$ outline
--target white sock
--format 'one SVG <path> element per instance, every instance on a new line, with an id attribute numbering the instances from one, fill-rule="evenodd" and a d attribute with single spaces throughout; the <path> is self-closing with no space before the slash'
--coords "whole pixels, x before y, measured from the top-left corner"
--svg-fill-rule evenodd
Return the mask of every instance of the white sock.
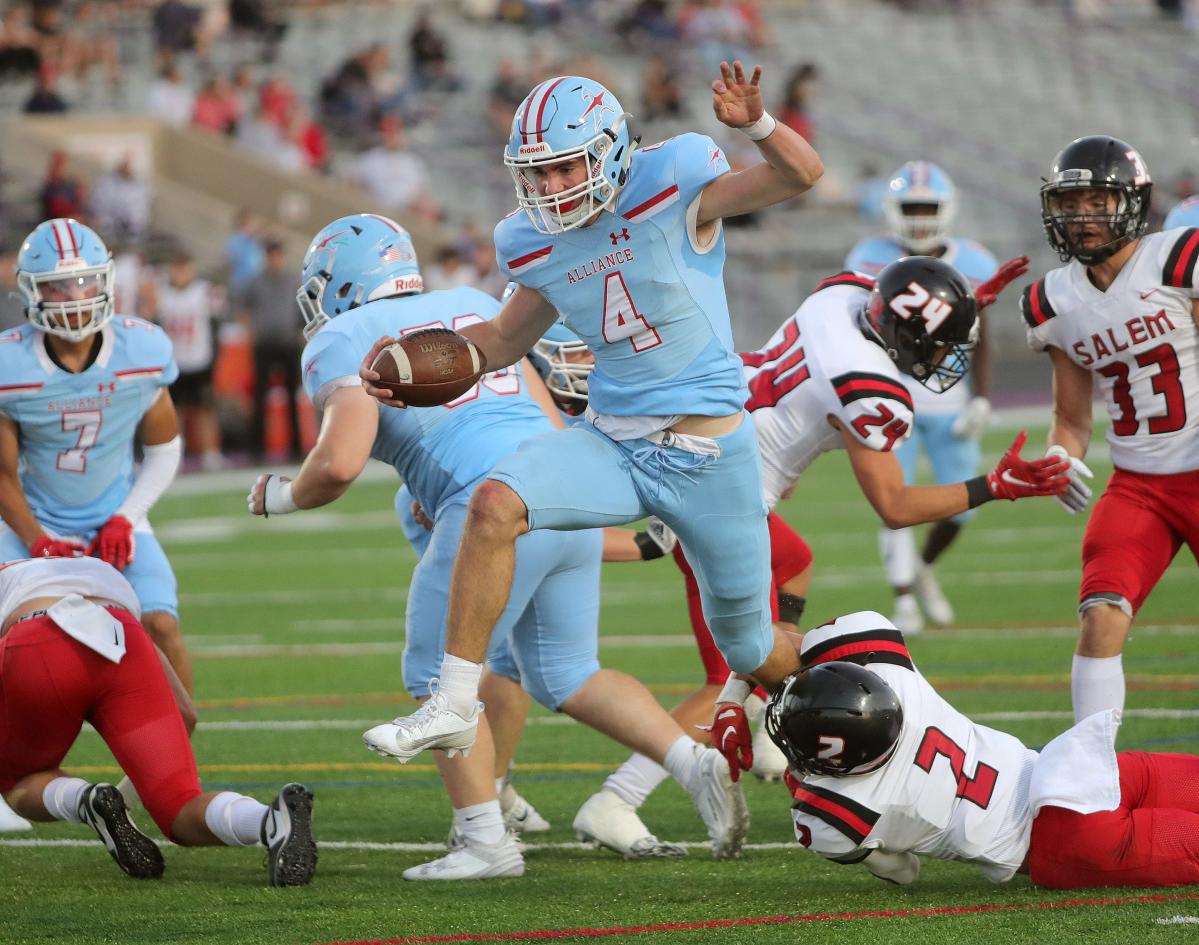
<path id="1" fill-rule="evenodd" d="M 604 788 L 613 792 L 635 808 L 639 808 L 654 789 L 671 775 L 665 768 L 646 756 L 639 753 L 632 756 L 604 781 Z"/>
<path id="2" fill-rule="evenodd" d="M 900 529 L 882 529 L 879 533 L 879 545 L 888 584 L 892 587 L 909 587 L 914 583 L 917 573 L 917 553 L 913 529 L 909 527 Z"/>
<path id="3" fill-rule="evenodd" d="M 669 749 L 663 762 L 663 766 L 675 780 L 685 788 L 689 788 L 695 775 L 698 758 L 704 748 L 688 736 L 684 735 L 678 738 Z"/>
<path id="4" fill-rule="evenodd" d="M 767 703 L 759 696 L 755 693 L 751 693 L 744 703 L 744 708 L 748 721 L 755 724 L 763 718 Z"/>
<path id="5" fill-rule="evenodd" d="M 78 812 L 80 800 L 85 790 L 90 786 L 89 782 L 79 778 L 69 777 L 59 777 L 48 783 L 44 789 L 42 799 L 47 812 L 57 820 L 77 823 L 81 822 Z"/>
<path id="6" fill-rule="evenodd" d="M 1079 722 L 1095 713 L 1111 709 L 1123 710 L 1125 699 L 1125 685 L 1121 655 L 1105 658 L 1096 658 L 1074 655 L 1072 664 L 1071 686 L 1075 723 Z"/>
<path id="7" fill-rule="evenodd" d="M 143 806 L 139 795 L 130 778 L 126 775 L 116 784 L 116 788 L 121 794 L 125 802 L 126 806 L 129 810 L 134 810 Z"/>
<path id="8" fill-rule="evenodd" d="M 465 718 L 473 715 L 478 699 L 478 690 L 483 668 L 481 664 L 462 659 L 446 652 L 443 656 L 438 684 L 438 692 L 444 695 L 450 709 L 460 716 Z"/>
<path id="9" fill-rule="evenodd" d="M 505 831 L 500 805 L 498 799 L 458 809 L 453 811 L 454 822 L 468 842 L 484 845 L 496 845 L 504 839 Z"/>
<path id="10" fill-rule="evenodd" d="M 211 801 L 205 811 L 205 823 L 210 831 L 228 846 L 253 846 L 261 843 L 263 821 L 268 811 L 268 807 L 255 799 L 233 792 L 226 791 L 219 794 Z"/>

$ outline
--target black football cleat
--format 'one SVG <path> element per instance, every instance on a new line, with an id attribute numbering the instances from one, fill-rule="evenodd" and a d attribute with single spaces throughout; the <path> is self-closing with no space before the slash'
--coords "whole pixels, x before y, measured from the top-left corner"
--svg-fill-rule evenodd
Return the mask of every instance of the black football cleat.
<path id="1" fill-rule="evenodd" d="M 267 863 L 271 886 L 296 886 L 307 885 L 314 875 L 318 857 L 317 847 L 311 832 L 313 796 L 301 783 L 290 783 L 285 785 L 270 806 L 262 824 L 262 843 L 268 849 Z"/>
<path id="2" fill-rule="evenodd" d="M 81 820 L 96 831 L 108 852 L 125 873 L 136 879 L 159 879 L 166 868 L 163 857 L 158 845 L 138 829 L 131 819 L 122 796 L 115 786 L 106 782 L 88 786 L 80 799 L 78 813 Z"/>

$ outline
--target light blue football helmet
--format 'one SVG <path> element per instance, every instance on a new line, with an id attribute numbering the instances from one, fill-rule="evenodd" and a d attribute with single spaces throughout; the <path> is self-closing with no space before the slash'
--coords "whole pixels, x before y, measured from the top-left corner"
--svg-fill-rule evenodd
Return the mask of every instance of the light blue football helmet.
<path id="1" fill-rule="evenodd" d="M 38 329 L 74 342 L 81 341 L 98 331 L 112 318 L 114 302 L 113 289 L 114 264 L 107 246 L 93 230 L 74 219 L 56 218 L 40 223 L 24 240 L 16 260 L 17 287 L 25 305 L 26 317 Z"/>
<path id="2" fill-rule="evenodd" d="M 595 366 L 594 355 L 584 341 L 562 323 L 556 321 L 529 352 L 530 361 L 538 372 L 560 408 L 571 416 L 583 413 L 588 403 L 588 378 Z"/>
<path id="3" fill-rule="evenodd" d="M 1185 198 L 1170 211 L 1166 218 L 1162 227 L 1163 231 L 1181 227 L 1199 227 L 1199 194 Z"/>
<path id="4" fill-rule="evenodd" d="M 519 207 L 525 210 L 535 229 L 547 235 L 576 228 L 589 220 L 596 213 L 611 206 L 627 179 L 633 146 L 627 127 L 628 115 L 612 93 L 597 81 L 577 76 L 563 76 L 547 80 L 537 85 L 516 110 L 504 160 L 513 178 Z M 552 195 L 542 195 L 532 170 L 576 157 L 584 158 L 587 177 L 576 186 Z"/>
<path id="5" fill-rule="evenodd" d="M 410 235 L 401 225 L 386 217 L 367 212 L 339 218 L 327 225 L 315 235 L 306 252 L 302 272 L 302 280 L 297 299 L 305 323 L 303 331 L 305 339 L 311 338 L 329 319 L 366 303 L 383 298 L 420 293 L 424 288 L 416 254 Z"/>
<path id="6" fill-rule="evenodd" d="M 893 237 L 914 255 L 924 254 L 944 244 L 957 211 L 956 189 L 950 176 L 937 165 L 926 161 L 912 161 L 905 164 L 893 174 L 883 201 L 883 211 Z M 928 207 L 934 208 L 930 214 Z"/>

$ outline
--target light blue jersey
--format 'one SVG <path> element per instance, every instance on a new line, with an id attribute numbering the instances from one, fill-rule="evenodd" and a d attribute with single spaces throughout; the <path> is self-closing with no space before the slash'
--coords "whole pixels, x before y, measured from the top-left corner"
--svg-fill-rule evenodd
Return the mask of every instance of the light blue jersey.
<path id="1" fill-rule="evenodd" d="M 399 409 L 380 407 L 378 431 L 371 456 L 394 467 L 426 512 L 435 518 L 444 502 L 483 479 L 497 461 L 524 440 L 553 429 L 547 418 L 529 397 L 516 367 L 485 375 L 475 387 L 452 402 L 440 407 Z M 377 338 L 386 334 L 397 336 L 424 327 L 444 327 L 456 330 L 494 317 L 500 306 L 495 299 L 471 287 L 375 301 L 330 319 L 307 344 L 302 355 L 304 387 L 319 411 L 330 394 L 341 387 L 360 385 L 358 371 L 361 360 Z"/>
<path id="2" fill-rule="evenodd" d="M 1162 232 L 1182 227 L 1199 227 L 1199 194 L 1182 199 L 1168 214 L 1162 226 Z"/>
<path id="3" fill-rule="evenodd" d="M 634 152 L 628 180 L 610 211 L 604 211 L 592 225 L 550 235 L 539 233 L 521 210 L 500 221 L 495 231 L 497 261 L 509 279 L 538 291 L 560 312 L 562 321 L 594 351 L 597 365 L 589 380 L 590 405 L 597 413 L 617 416 L 728 415 L 740 412 L 747 396 L 739 361 L 735 353 L 722 274 L 726 254 L 722 229 L 707 247 L 698 247 L 693 227 L 699 197 L 705 185 L 730 170 L 723 153 L 708 136 L 689 133 Z"/>
<path id="4" fill-rule="evenodd" d="M 49 355 L 44 334 L 29 324 L 0 335 L 0 412 L 17 424 L 20 436 L 20 483 L 36 519 L 58 535 L 83 536 L 96 530 L 115 513 L 129 491 L 133 478 L 133 442 L 140 421 L 163 390 L 179 376 L 169 339 L 160 328 L 139 318 L 116 316 L 100 330 L 100 350 L 94 362 L 79 374 L 62 370 Z"/>

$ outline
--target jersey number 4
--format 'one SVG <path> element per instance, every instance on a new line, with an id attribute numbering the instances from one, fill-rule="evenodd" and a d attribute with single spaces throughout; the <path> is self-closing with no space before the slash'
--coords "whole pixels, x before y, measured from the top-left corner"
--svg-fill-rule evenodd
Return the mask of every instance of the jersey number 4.
<path id="1" fill-rule="evenodd" d="M 1162 344 L 1152 349 L 1138 353 L 1134 358 L 1141 368 L 1157 367 L 1157 373 L 1151 377 L 1152 392 L 1165 398 L 1166 413 L 1148 417 L 1148 430 L 1150 434 L 1170 433 L 1182 429 L 1187 422 L 1186 401 L 1180 377 L 1180 368 L 1176 352 L 1170 344 Z M 1113 422 L 1113 432 L 1118 436 L 1132 436 L 1138 433 L 1140 425 L 1131 391 L 1129 366 L 1123 362 L 1114 362 L 1097 369 L 1098 373 L 1114 379 L 1113 398 L 1122 413 Z"/>
<path id="2" fill-rule="evenodd" d="M 934 726 L 929 726 L 926 731 L 917 751 L 914 764 L 926 772 L 930 772 L 937 758 L 943 756 L 948 760 L 952 772 L 957 780 L 956 797 L 967 800 L 984 810 L 988 807 L 994 791 L 998 774 L 997 770 L 979 760 L 973 777 L 965 774 L 965 751 L 947 735 Z"/>
<path id="3" fill-rule="evenodd" d="M 637 354 L 662 343 L 658 333 L 637 310 L 620 271 L 608 273 L 605 280 L 602 331 L 604 339 L 609 345 L 628 338 Z"/>
<path id="4" fill-rule="evenodd" d="M 56 468 L 61 471 L 75 473 L 86 473 L 87 465 L 87 451 L 96 444 L 104 415 L 100 409 L 65 411 L 61 414 L 61 428 L 63 432 L 78 432 L 76 445 L 72 448 L 61 451 L 57 454 Z"/>

